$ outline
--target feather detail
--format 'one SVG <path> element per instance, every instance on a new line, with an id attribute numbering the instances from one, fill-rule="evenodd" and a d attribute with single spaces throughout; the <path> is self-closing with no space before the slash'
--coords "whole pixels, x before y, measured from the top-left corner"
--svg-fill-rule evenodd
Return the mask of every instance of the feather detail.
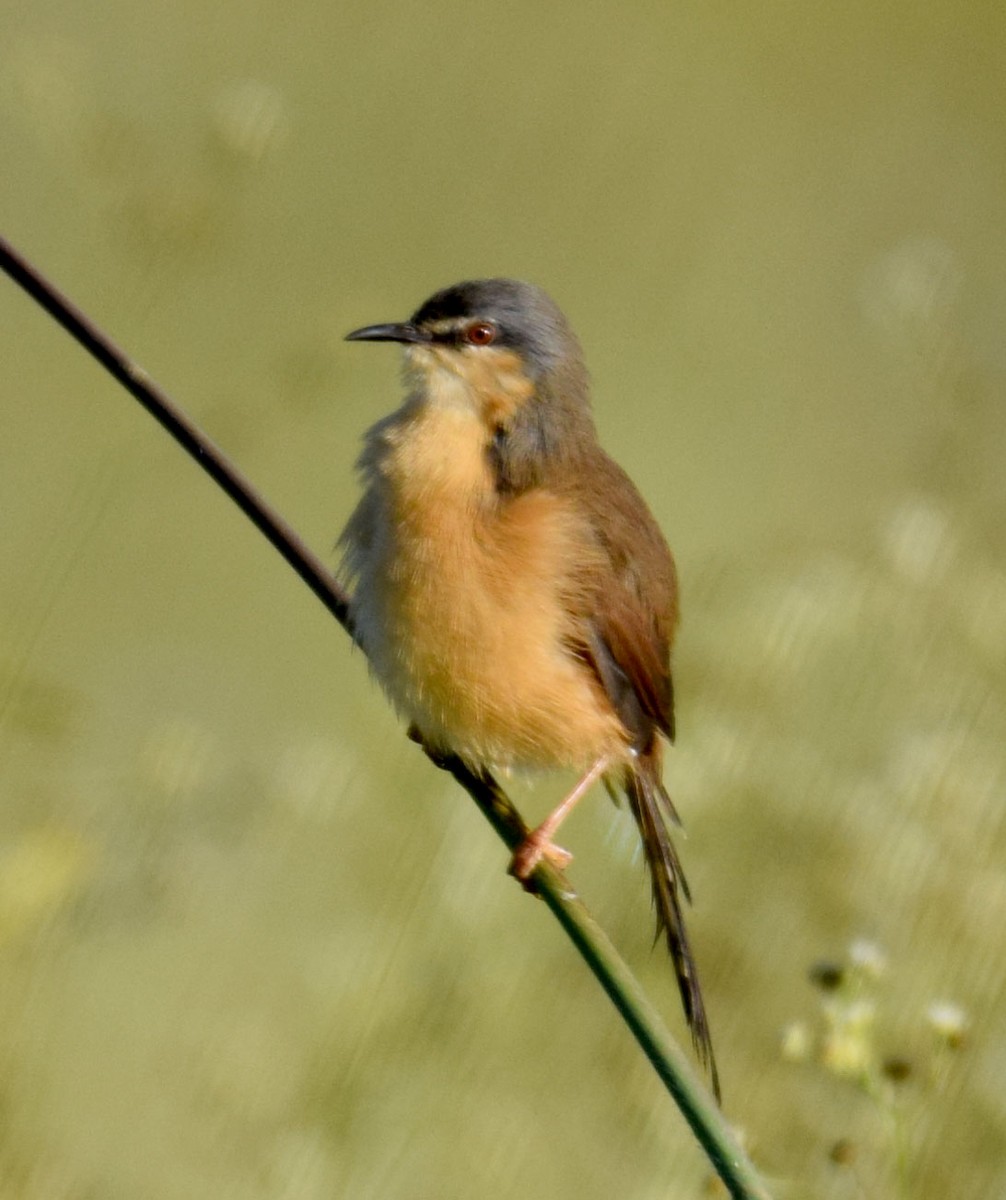
<path id="1" fill-rule="evenodd" d="M 641 756 L 624 770 L 622 783 L 631 811 L 639 829 L 652 887 L 653 902 L 656 915 L 656 939 L 664 936 L 673 964 L 685 1014 L 697 1055 L 708 1071 L 715 1096 L 720 1101 L 720 1087 L 708 1020 L 702 995 L 696 965 L 686 931 L 680 898 L 691 899 L 684 873 L 661 811 L 662 804 L 670 813 L 673 808 L 660 778 L 659 749 L 657 753 Z"/>

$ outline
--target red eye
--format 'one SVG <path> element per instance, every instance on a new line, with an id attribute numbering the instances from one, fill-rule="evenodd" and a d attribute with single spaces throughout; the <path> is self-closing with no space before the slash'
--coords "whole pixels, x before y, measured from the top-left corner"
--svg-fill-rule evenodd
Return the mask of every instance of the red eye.
<path id="1" fill-rule="evenodd" d="M 465 337 L 469 344 L 477 346 L 485 346 L 494 342 L 497 336 L 496 326 L 490 322 L 476 322 L 465 329 Z"/>

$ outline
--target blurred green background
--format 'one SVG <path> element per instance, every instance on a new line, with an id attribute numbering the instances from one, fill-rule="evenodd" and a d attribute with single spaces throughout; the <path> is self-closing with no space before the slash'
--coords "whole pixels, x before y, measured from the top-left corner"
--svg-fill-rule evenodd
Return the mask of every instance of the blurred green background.
<path id="1" fill-rule="evenodd" d="M 358 435 L 399 397 L 395 350 L 344 345 L 348 328 L 406 316 L 432 290 L 465 277 L 506 273 L 540 282 L 568 312 L 588 351 L 601 436 L 650 500 L 680 562 L 686 615 L 676 656 L 680 737 L 667 776 L 690 835 L 681 847 L 697 901 L 691 917 L 731 1117 L 780 1197 L 981 1199 L 1006 1194 L 1006 561 L 1006 11 L 1000 3 L 709 4 L 61 3 L 37 2 L 0 13 L 1 229 L 140 361 L 235 458 L 318 551 L 327 554 L 352 505 Z M 18 1200 L 145 1200 L 481 1197 L 673 1198 L 717 1195 L 707 1165 L 609 1005 L 546 914 L 504 876 L 506 856 L 465 796 L 409 745 L 347 639 L 259 537 L 142 412 L 7 281 L 0 281 L 2 571 L 0 575 L 0 1192 Z M 670 970 L 652 940 L 647 888 L 629 821 L 600 794 L 569 823 L 573 878 L 678 1031 L 682 1026 Z M 540 817 L 567 782 L 513 783 L 528 816 Z"/>

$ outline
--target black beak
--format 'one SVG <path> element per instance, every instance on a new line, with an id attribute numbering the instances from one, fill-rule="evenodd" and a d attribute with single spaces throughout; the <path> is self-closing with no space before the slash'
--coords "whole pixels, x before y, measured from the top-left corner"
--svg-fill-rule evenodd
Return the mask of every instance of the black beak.
<path id="1" fill-rule="evenodd" d="M 389 341 L 403 343 L 423 343 L 428 342 L 432 339 L 427 332 L 410 323 L 398 323 L 396 324 L 381 324 L 360 328 L 346 335 L 346 340 L 352 340 Z"/>

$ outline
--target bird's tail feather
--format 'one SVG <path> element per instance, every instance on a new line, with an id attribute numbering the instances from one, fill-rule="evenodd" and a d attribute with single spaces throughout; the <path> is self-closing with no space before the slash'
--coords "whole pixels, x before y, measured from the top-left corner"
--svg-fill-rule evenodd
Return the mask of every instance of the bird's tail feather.
<path id="1" fill-rule="evenodd" d="M 710 1031 L 695 961 L 686 932 L 680 898 L 691 899 L 681 864 L 667 828 L 662 808 L 674 819 L 677 815 L 660 778 L 659 758 L 641 755 L 624 773 L 623 784 L 630 808 L 638 826 L 650 875 L 656 920 L 656 939 L 664 935 L 672 960 L 686 1017 L 697 1055 L 708 1071 L 714 1094 L 720 1099 L 719 1077 L 714 1056 Z"/>

